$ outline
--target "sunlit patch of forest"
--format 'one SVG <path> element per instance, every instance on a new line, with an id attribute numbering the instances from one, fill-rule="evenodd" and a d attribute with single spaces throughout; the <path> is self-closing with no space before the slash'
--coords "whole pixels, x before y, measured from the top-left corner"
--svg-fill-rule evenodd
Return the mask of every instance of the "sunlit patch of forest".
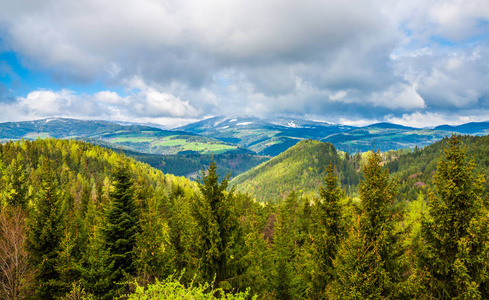
<path id="1" fill-rule="evenodd" d="M 243 175 L 255 181 L 254 189 L 275 191 L 261 196 L 245 185 L 233 187 L 226 176 L 220 175 L 212 161 L 198 182 L 167 174 L 112 150 L 80 141 L 51 139 L 0 143 L 0 298 L 9 299 L 373 299 L 489 299 L 489 246 L 487 196 L 488 137 L 452 137 L 422 149 L 383 152 L 373 151 L 352 156 L 336 150 L 332 144 L 304 140 L 293 148 Z"/>

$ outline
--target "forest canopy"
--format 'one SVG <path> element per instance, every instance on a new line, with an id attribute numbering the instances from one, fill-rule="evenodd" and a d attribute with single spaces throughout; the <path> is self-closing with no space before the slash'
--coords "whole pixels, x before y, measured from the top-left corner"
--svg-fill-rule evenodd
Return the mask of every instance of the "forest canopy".
<path id="1" fill-rule="evenodd" d="M 474 147 L 485 147 L 485 137 L 469 139 L 453 136 L 432 147 L 413 151 L 383 153 L 373 151 L 355 158 L 338 152 L 332 145 L 311 141 L 299 143 L 298 147 L 284 154 L 287 158 L 301 158 L 299 150 L 324 149 L 326 159 L 318 156 L 315 168 L 324 170 L 321 180 L 314 182 L 315 194 L 301 194 L 293 189 L 283 191 L 284 197 L 273 197 L 261 202 L 229 184 L 229 177 L 220 175 L 213 161 L 197 182 L 166 174 L 111 150 L 80 141 L 51 139 L 9 142 L 0 145 L 0 293 L 4 299 L 209 299 L 217 298 L 234 299 L 485 299 L 489 297 L 487 269 L 489 264 L 488 221 L 485 181 L 480 162 L 473 159 Z M 424 175 L 426 171 L 433 175 L 433 183 L 416 190 L 405 188 L 412 171 Z M 412 157 L 432 157 L 420 172 L 415 167 Z M 353 194 L 348 192 L 349 180 L 357 183 Z M 357 174 L 345 181 L 345 170 Z M 401 176 L 391 176 L 390 169 Z M 344 167 L 354 161 L 359 163 Z"/>

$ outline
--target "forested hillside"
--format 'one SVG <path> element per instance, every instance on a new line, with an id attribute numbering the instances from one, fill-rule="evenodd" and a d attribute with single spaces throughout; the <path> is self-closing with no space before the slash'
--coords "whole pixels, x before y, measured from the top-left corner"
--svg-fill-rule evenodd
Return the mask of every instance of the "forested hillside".
<path id="1" fill-rule="evenodd" d="M 389 158 L 378 151 L 348 159 L 330 144 L 306 140 L 285 153 L 271 169 L 291 159 L 309 163 L 318 170 L 331 163 L 337 167 L 326 167 L 322 181 L 315 183 L 316 196 L 301 197 L 295 190 L 287 191 L 285 199 L 278 197 L 267 203 L 259 203 L 229 187 L 228 179 L 219 176 L 213 161 L 197 183 L 163 173 L 110 150 L 78 141 L 49 139 L 43 140 L 10 142 L 0 145 L 0 297 L 7 299 L 334 299 L 487 299 L 489 295 L 489 278 L 485 275 L 489 265 L 489 217 L 483 196 L 485 180 L 478 172 L 456 136 L 444 141 L 446 147 L 437 160 L 432 192 L 426 197 L 421 193 L 412 198 L 399 194 L 399 183 L 384 166 L 386 159 L 396 161 L 395 153 Z M 339 179 L 343 161 L 356 161 L 363 175 L 358 184 L 358 198 L 352 199 L 347 196 Z M 286 164 L 281 170 L 294 170 L 294 165 Z"/>
<path id="2" fill-rule="evenodd" d="M 396 157 L 385 165 L 400 181 L 400 193 L 411 199 L 418 193 L 427 194 L 428 190 L 432 185 L 434 173 L 436 172 L 437 162 L 443 154 L 443 149 L 448 147 L 448 142 L 449 138 L 445 138 L 439 142 L 432 144 L 421 149 L 416 148 L 412 150 L 394 151 L 390 153 L 390 157 Z M 462 145 L 467 148 L 467 156 L 474 159 L 475 167 L 475 171 L 484 175 L 489 179 L 489 136 L 460 136 Z M 486 192 L 489 190 L 489 184 L 485 184 Z"/>
<path id="3" fill-rule="evenodd" d="M 362 175 L 361 168 L 368 153 L 357 154 L 352 156 L 346 153 L 337 151 L 332 144 L 309 140 L 300 143 L 278 156 L 240 175 L 232 180 L 231 184 L 236 186 L 236 190 L 248 193 L 259 201 L 275 200 L 286 196 L 290 190 L 295 190 L 301 194 L 317 194 L 316 188 L 325 173 L 324 168 L 330 164 L 336 165 L 336 173 L 343 188 L 349 196 L 356 196 L 357 186 Z M 392 150 L 382 153 L 382 162 L 400 182 L 399 190 L 400 196 L 406 199 L 415 199 L 419 193 L 426 196 L 432 184 L 434 175 L 438 161 L 443 154 L 443 149 L 447 147 L 448 137 L 422 148 Z M 474 159 L 476 172 L 489 176 L 489 136 L 461 136 L 461 144 L 467 147 L 467 155 Z M 489 183 L 485 186 L 489 191 Z"/>
<path id="4" fill-rule="evenodd" d="M 344 188 L 348 190 L 355 187 L 359 181 L 359 175 L 355 168 L 354 159 L 345 153 L 340 154 L 332 144 L 319 142 L 314 140 L 306 140 L 300 142 L 279 155 L 244 173 L 235 178 L 231 181 L 231 185 L 236 185 L 236 190 L 248 193 L 259 201 L 274 201 L 285 197 L 293 189 L 300 194 L 317 193 L 317 187 L 326 173 L 325 167 L 329 165 L 336 166 L 336 170 L 340 181 Z"/>
<path id="5" fill-rule="evenodd" d="M 334 144 L 338 149 L 352 154 L 366 152 L 376 148 L 383 152 L 390 150 L 402 149 L 427 146 L 440 140 L 450 135 L 452 131 L 437 129 L 424 129 L 409 127 L 388 123 L 379 123 L 359 128 L 355 128 L 347 132 L 343 132 L 330 135 L 321 139 L 321 141 L 328 142 Z"/>
<path id="6" fill-rule="evenodd" d="M 257 155 L 249 152 L 231 151 L 225 153 L 213 155 L 194 153 L 191 151 L 188 153 L 176 155 L 165 155 L 145 153 L 124 149 L 124 154 L 136 160 L 150 165 L 166 174 L 172 174 L 176 176 L 183 176 L 193 180 L 198 178 L 200 172 L 208 167 L 212 161 L 216 162 L 220 176 L 224 176 L 230 174 L 232 178 L 244 172 L 269 159 L 269 157 Z M 120 149 L 111 148 L 106 145 L 104 146 L 115 151 L 120 151 Z"/>
<path id="7" fill-rule="evenodd" d="M 33 121 L 0 123 L 0 141 L 27 139 L 33 140 L 39 138 L 46 138 L 51 137 L 63 139 L 75 139 L 88 140 L 92 143 L 99 144 L 110 147 L 123 147 L 128 149 L 145 153 L 166 154 L 176 154 L 180 152 L 191 151 L 203 154 L 215 154 L 224 153 L 230 151 L 247 152 L 251 152 L 236 145 L 224 142 L 211 138 L 180 131 L 165 130 L 153 127 L 140 125 L 121 125 L 113 122 L 89 120 L 82 120 L 59 118 L 49 118 Z"/>

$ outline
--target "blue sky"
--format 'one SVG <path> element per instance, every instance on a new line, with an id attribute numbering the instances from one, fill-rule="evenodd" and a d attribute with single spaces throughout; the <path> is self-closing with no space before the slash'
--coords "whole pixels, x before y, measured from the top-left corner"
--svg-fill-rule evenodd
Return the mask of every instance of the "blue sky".
<path id="1" fill-rule="evenodd" d="M 262 117 L 287 116 L 356 125 L 385 121 L 419 127 L 489 120 L 489 1 L 485 0 L 415 0 L 411 1 L 361 0 L 248 1 L 244 0 L 123 0 L 115 2 L 111 0 L 62 1 L 56 0 L 5 0 L 0 3 L 0 121 L 16 121 L 58 116 L 88 119 L 100 119 L 158 123 L 171 127 L 215 115 L 248 114 Z"/>

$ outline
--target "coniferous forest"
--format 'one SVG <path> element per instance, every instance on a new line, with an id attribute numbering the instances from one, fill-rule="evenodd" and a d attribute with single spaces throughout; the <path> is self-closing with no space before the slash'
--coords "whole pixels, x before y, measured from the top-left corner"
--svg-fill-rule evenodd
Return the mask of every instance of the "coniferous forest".
<path id="1" fill-rule="evenodd" d="M 264 202 L 230 186 L 228 177 L 219 176 L 215 162 L 211 163 L 196 182 L 167 174 L 108 149 L 80 141 L 51 139 L 0 143 L 0 299 L 352 299 L 489 299 L 489 221 L 486 183 L 479 164 L 466 146 L 467 139 L 453 136 L 442 141 L 442 152 L 437 154 L 429 147 L 404 154 L 373 151 L 362 157 L 331 155 L 335 159 L 317 168 L 326 168 L 324 179 L 317 185 L 315 194 L 301 194 L 297 188 L 288 190 L 285 197 Z M 431 157 L 412 180 L 423 180 L 427 185 L 414 190 L 406 176 L 417 171 L 412 168 L 423 160 L 418 157 Z M 355 168 L 344 166 L 347 159 L 356 161 Z M 355 179 L 342 178 L 356 169 Z M 392 176 L 390 168 L 400 176 Z"/>

